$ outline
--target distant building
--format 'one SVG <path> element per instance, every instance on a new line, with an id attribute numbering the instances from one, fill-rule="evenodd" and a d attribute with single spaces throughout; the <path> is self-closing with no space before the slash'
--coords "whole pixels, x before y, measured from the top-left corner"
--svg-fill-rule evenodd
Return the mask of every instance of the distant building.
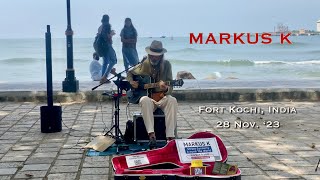
<path id="1" fill-rule="evenodd" d="M 306 30 L 304 29 L 300 29 L 299 32 L 299 34 L 306 34 Z"/>
<path id="2" fill-rule="evenodd" d="M 289 27 L 284 25 L 283 23 L 279 23 L 275 28 L 274 26 L 274 32 L 271 32 L 272 35 L 277 36 L 281 35 L 283 33 L 291 33 L 292 36 L 307 36 L 320 35 L 320 21 L 319 19 L 316 23 L 317 25 L 317 29 L 315 30 L 311 30 L 303 28 L 296 30 L 289 30 Z"/>

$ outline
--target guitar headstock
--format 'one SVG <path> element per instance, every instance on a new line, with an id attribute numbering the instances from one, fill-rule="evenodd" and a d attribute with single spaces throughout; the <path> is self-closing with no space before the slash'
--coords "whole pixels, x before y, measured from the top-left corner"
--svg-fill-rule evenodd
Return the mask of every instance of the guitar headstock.
<path id="1" fill-rule="evenodd" d="M 180 80 L 173 80 L 171 86 L 176 87 L 182 87 L 184 83 L 183 79 L 178 79 Z"/>

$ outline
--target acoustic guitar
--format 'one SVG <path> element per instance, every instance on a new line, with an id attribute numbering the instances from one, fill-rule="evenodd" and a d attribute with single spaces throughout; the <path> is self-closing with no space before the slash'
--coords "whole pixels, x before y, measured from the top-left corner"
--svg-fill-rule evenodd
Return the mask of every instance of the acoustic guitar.
<path id="1" fill-rule="evenodd" d="M 156 88 L 160 87 L 160 83 L 159 82 L 153 83 L 152 79 L 150 76 L 140 75 L 134 75 L 133 78 L 133 80 L 138 82 L 139 84 L 138 88 L 133 88 L 133 86 L 129 92 L 127 92 L 128 101 L 134 104 L 138 104 L 141 97 L 146 96 L 147 96 L 153 99 L 158 102 L 159 101 L 165 96 L 165 92 L 153 92 L 154 88 Z M 172 87 L 179 87 L 183 86 L 184 83 L 182 79 L 177 80 L 167 81 L 166 80 L 165 84 Z"/>

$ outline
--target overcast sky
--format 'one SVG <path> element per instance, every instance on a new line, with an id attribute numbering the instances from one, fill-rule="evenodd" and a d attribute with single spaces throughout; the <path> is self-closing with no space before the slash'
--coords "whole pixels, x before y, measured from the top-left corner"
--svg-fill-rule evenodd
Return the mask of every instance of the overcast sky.
<path id="1" fill-rule="evenodd" d="M 202 32 L 206 33 L 211 32 L 215 33 L 224 32 L 255 32 L 272 31 L 278 22 L 289 26 L 289 30 L 302 28 L 316 30 L 316 21 L 320 19 L 320 0 L 157 0 L 159 1 L 148 0 L 71 0 L 72 28 L 76 37 L 94 37 L 103 14 L 108 14 L 110 17 L 110 23 L 118 35 L 122 28 L 126 17 L 132 18 L 133 23 L 138 31 L 139 36 L 188 36 L 191 31 L 195 33 Z M 66 28 L 67 21 L 66 14 L 66 0 L 0 0 L 0 38 L 25 38 L 44 37 L 47 24 L 51 25 L 52 33 L 52 37 L 65 37 L 64 32 Z"/>

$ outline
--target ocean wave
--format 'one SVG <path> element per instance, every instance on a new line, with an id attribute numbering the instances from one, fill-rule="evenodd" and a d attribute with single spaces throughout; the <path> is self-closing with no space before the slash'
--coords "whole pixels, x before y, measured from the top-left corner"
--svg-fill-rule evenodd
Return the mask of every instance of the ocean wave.
<path id="1" fill-rule="evenodd" d="M 170 52 L 174 53 L 187 52 L 198 52 L 199 50 L 200 49 L 190 48 L 182 48 L 184 49 L 173 50 Z"/>
<path id="2" fill-rule="evenodd" d="M 184 64 L 189 65 L 187 64 L 194 65 L 213 65 L 230 66 L 253 66 L 255 63 L 253 61 L 247 60 L 227 60 L 209 61 L 204 61 L 184 60 L 178 60 L 174 59 L 169 61 L 176 64 Z"/>
<path id="3" fill-rule="evenodd" d="M 296 61 L 280 60 L 259 60 L 237 59 L 215 60 L 196 60 L 176 59 L 169 59 L 170 62 L 174 64 L 181 65 L 207 66 L 232 66 L 236 67 L 241 66 L 253 66 L 276 65 L 320 65 L 320 60 L 315 59 L 307 60 Z M 27 58 L 16 58 L 0 59 L 0 64 L 16 65 L 27 64 L 25 65 L 36 63 L 44 63 L 46 62 L 45 58 L 31 58 L 25 57 Z M 75 58 L 73 63 L 82 63 L 80 64 L 86 63 L 90 63 L 91 59 Z M 57 62 L 58 63 L 63 63 L 67 61 L 66 58 L 61 58 L 55 57 L 51 59 L 53 63 Z M 118 64 L 122 64 L 124 59 L 120 58 L 118 60 Z M 100 63 L 104 62 L 103 61 L 101 57 L 100 59 Z"/>
<path id="4" fill-rule="evenodd" d="M 255 61 L 255 64 L 258 65 L 263 65 L 267 64 L 272 65 L 320 65 L 320 60 L 309 60 L 307 61 Z"/>
<path id="5" fill-rule="evenodd" d="M 295 47 L 293 48 L 302 47 L 308 46 L 311 44 L 300 42 L 296 42 L 292 41 L 292 44 L 287 44 L 289 43 L 285 42 L 282 44 L 279 42 L 273 42 L 270 44 L 268 44 L 268 46 L 275 47 Z M 264 44 L 263 46 L 265 46 Z"/>
<path id="6" fill-rule="evenodd" d="M 0 64 L 21 64 L 30 63 L 28 64 L 32 63 L 41 62 L 45 62 L 46 59 L 44 58 L 31 58 L 25 57 L 27 58 L 12 58 L 4 59 L 0 59 Z M 66 60 L 66 58 L 52 58 L 52 61 L 65 62 Z M 90 60 L 82 59 L 74 59 L 74 62 L 86 62 L 84 61 L 88 62 Z"/>
<path id="7" fill-rule="evenodd" d="M 308 72 L 300 72 L 297 74 L 303 75 L 301 76 L 312 77 L 314 78 L 315 77 L 320 77 L 320 72 L 318 71 L 312 71 Z"/>
<path id="8" fill-rule="evenodd" d="M 320 50 L 313 50 L 311 51 L 306 51 L 307 54 L 320 54 Z"/>
<path id="9" fill-rule="evenodd" d="M 290 63 L 293 64 L 298 64 L 313 65 L 320 65 L 320 60 L 310 60 L 308 61 L 304 61 L 292 62 L 288 62 L 290 65 Z"/>
<path id="10" fill-rule="evenodd" d="M 271 65 L 273 64 L 276 65 L 283 65 L 288 63 L 289 62 L 279 61 L 255 61 L 255 63 L 254 61 L 255 65 L 269 65 L 267 64 Z"/>
<path id="11" fill-rule="evenodd" d="M 224 60 L 212 61 L 208 61 L 198 60 L 200 61 L 192 60 L 181 60 L 173 59 L 169 61 L 171 62 L 179 65 L 206 65 L 235 66 L 253 66 L 258 65 L 256 66 L 269 65 L 320 65 L 320 60 L 316 60 L 298 61 L 283 61 L 275 60 L 259 61 L 255 61 L 243 59 L 236 59 Z"/>
<path id="12" fill-rule="evenodd" d="M 182 48 L 184 49 L 170 50 L 170 53 L 205 53 L 203 52 L 208 53 L 213 53 L 220 52 L 221 50 L 221 52 L 224 50 L 218 49 L 208 49 L 210 48 L 206 49 L 190 48 Z"/>
<path id="13" fill-rule="evenodd" d="M 10 64 L 14 64 L 27 63 L 32 63 L 43 60 L 45 59 L 37 58 L 9 58 L 7 59 L 2 59 L 1 58 L 0 63 Z"/>

